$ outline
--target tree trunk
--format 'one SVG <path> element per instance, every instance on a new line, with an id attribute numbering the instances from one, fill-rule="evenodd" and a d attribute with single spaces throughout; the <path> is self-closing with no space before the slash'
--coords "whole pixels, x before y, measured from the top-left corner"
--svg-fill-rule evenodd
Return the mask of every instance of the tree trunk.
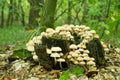
<path id="1" fill-rule="evenodd" d="M 28 0 L 30 4 L 30 8 L 29 17 L 29 23 L 28 23 L 30 28 L 32 28 L 38 26 L 38 23 L 37 18 L 39 18 L 39 14 L 40 8 L 39 4 L 42 3 L 42 0 Z"/>
<path id="2" fill-rule="evenodd" d="M 71 19 L 72 19 L 71 15 L 71 11 L 72 7 L 71 9 L 72 1 L 70 0 L 68 0 L 68 6 L 67 19 L 67 24 L 71 24 Z"/>
<path id="3" fill-rule="evenodd" d="M 8 17 L 7 21 L 6 25 L 7 23 L 7 26 L 12 25 L 13 21 L 13 0 L 10 0 L 9 9 Z"/>
<path id="4" fill-rule="evenodd" d="M 57 3 L 57 0 L 46 0 L 45 3 L 43 11 L 43 13 L 41 21 L 41 26 L 52 27 L 54 26 L 54 22 L 55 20 L 54 19 L 55 11 Z"/>
<path id="5" fill-rule="evenodd" d="M 81 24 L 85 24 L 86 22 L 86 16 L 88 12 L 88 4 L 83 0 L 82 3 L 83 9 L 84 9 L 82 18 L 81 23 Z"/>
<path id="6" fill-rule="evenodd" d="M 3 3 L 1 11 L 1 23 L 0 27 L 3 28 L 4 26 L 4 10 L 5 4 L 4 6 L 5 2 L 4 0 Z"/>
<path id="7" fill-rule="evenodd" d="M 25 25 L 25 21 L 24 16 L 25 18 L 25 13 L 21 4 L 21 0 L 19 0 L 19 7 L 21 11 L 20 16 L 21 14 L 21 22 L 24 27 Z"/>

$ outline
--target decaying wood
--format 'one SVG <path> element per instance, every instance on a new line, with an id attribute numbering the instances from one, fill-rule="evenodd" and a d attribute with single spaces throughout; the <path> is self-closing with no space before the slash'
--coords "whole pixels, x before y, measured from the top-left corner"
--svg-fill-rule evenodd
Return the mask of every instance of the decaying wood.
<path id="1" fill-rule="evenodd" d="M 104 50 L 98 38 L 94 38 L 93 40 L 89 42 L 86 46 L 87 48 L 90 52 L 89 56 L 95 58 L 95 60 L 97 67 L 103 66 L 105 63 L 105 56 L 104 58 L 105 55 Z"/>
<path id="2" fill-rule="evenodd" d="M 49 56 L 46 52 L 46 46 L 44 45 L 37 45 L 36 43 L 35 48 L 36 54 L 38 55 L 39 59 L 41 65 L 48 70 L 51 70 L 53 68 L 53 64 Z"/>
<path id="3" fill-rule="evenodd" d="M 58 63 L 57 65 L 54 65 L 54 63 L 50 57 L 46 52 L 46 48 L 51 48 L 53 46 L 58 46 L 62 48 L 62 54 L 63 52 L 65 56 L 69 51 L 69 45 L 73 43 L 77 43 L 78 42 L 74 42 L 67 40 L 53 38 L 49 38 L 43 37 L 42 41 L 42 45 L 36 45 L 35 48 L 36 53 L 39 57 L 40 63 L 43 67 L 49 70 L 59 68 L 59 67 Z M 104 56 L 104 51 L 102 46 L 98 38 L 95 38 L 89 42 L 86 46 L 87 48 L 90 52 L 89 56 L 95 58 L 95 60 L 97 67 L 103 66 L 105 62 L 105 57 L 104 59 L 105 54 Z M 69 66 L 66 61 L 66 64 L 63 64 L 63 68 L 65 68 Z M 78 41 L 77 39 L 76 41 Z"/>

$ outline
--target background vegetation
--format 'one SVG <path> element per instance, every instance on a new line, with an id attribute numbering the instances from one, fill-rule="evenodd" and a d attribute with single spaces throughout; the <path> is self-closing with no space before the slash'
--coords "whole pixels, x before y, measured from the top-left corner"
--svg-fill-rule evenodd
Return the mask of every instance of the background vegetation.
<path id="1" fill-rule="evenodd" d="M 95 29 L 100 36 L 100 39 L 102 39 L 107 42 L 113 43 L 114 44 L 119 45 L 120 43 L 119 38 L 120 40 L 120 32 L 119 34 L 120 26 L 120 1 L 118 0 L 0 0 L 0 45 L 4 45 L 10 43 L 20 43 L 25 44 L 31 37 L 31 36 L 39 34 L 40 32 L 45 30 L 47 27 L 51 27 L 54 28 L 57 26 L 65 24 L 83 25 L 83 24 L 88 26 L 92 29 Z"/>

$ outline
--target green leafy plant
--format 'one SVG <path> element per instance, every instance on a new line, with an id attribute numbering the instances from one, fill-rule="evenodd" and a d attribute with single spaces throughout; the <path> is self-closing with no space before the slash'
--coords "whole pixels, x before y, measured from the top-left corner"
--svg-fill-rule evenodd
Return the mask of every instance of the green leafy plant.
<path id="1" fill-rule="evenodd" d="M 68 80 L 70 71 L 68 70 L 66 71 L 64 71 L 60 77 L 60 80 Z"/>
<path id="2" fill-rule="evenodd" d="M 13 55 L 17 56 L 17 57 L 22 59 L 28 57 L 32 55 L 31 52 L 27 51 L 29 50 L 24 49 L 20 49 L 18 50 L 14 50 Z"/>
<path id="3" fill-rule="evenodd" d="M 83 68 L 79 66 L 75 66 L 71 71 L 71 73 L 76 75 L 83 74 L 84 73 L 84 69 Z"/>
<path id="4" fill-rule="evenodd" d="M 60 77 L 60 80 L 68 80 L 69 76 L 69 74 L 79 75 L 84 73 L 84 69 L 80 66 L 77 65 L 71 69 L 64 71 Z"/>

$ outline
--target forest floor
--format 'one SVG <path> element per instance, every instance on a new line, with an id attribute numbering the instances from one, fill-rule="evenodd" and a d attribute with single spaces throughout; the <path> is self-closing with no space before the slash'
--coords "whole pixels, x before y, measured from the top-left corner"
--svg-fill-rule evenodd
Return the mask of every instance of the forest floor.
<path id="1" fill-rule="evenodd" d="M 34 65 L 36 64 L 29 62 L 31 61 L 25 61 L 22 59 L 17 59 L 11 62 L 9 62 L 9 59 L 11 55 L 14 52 L 11 50 L 3 50 L 5 51 L 0 51 L 0 80 L 59 80 L 60 77 L 63 71 L 59 70 L 55 70 L 49 71 L 45 70 L 42 66 L 38 65 Z M 113 48 L 114 47 L 110 48 L 110 52 L 105 55 L 106 60 L 107 62 L 106 61 L 106 66 L 105 66 L 101 68 L 97 70 L 99 70 L 97 74 L 92 73 L 92 74 L 89 78 L 86 74 L 86 73 L 78 75 L 70 74 L 69 73 L 69 77 L 68 80 L 120 80 L 120 47 L 115 47 Z M 12 48 L 12 45 L 11 46 Z"/>

